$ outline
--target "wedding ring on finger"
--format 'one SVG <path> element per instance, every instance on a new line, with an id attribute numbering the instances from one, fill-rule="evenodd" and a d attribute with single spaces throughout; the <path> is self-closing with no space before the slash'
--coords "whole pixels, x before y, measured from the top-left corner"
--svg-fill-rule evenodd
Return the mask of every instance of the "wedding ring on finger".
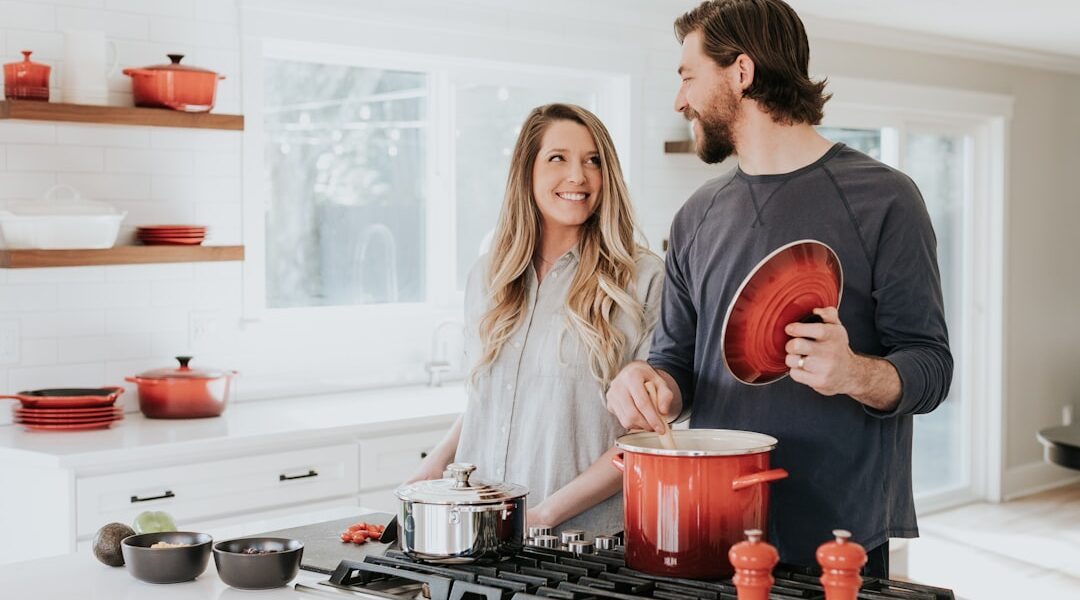
<path id="1" fill-rule="evenodd" d="M 797 363 L 797 368 L 802 369 L 804 369 L 805 363 L 805 356 L 800 356 Z"/>

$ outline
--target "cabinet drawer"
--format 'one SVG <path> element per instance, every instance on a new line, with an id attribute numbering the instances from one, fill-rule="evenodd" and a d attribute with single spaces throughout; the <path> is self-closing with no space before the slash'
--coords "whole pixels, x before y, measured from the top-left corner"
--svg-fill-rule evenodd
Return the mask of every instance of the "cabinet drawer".
<path id="1" fill-rule="evenodd" d="M 438 444 L 446 434 L 448 427 L 437 430 L 379 438 L 366 439 L 360 442 L 360 490 L 368 490 L 378 488 L 395 487 L 401 483 L 416 470 L 427 453 Z"/>
<path id="2" fill-rule="evenodd" d="M 130 524 L 136 514 L 145 510 L 163 510 L 171 514 L 181 529 L 191 521 L 346 495 L 355 494 L 358 488 L 358 458 L 355 444 L 341 445 L 143 470 L 79 479 L 76 485 L 77 533 L 79 537 L 94 533 L 103 524 L 114 521 Z"/>
<path id="3" fill-rule="evenodd" d="M 398 514 L 400 506 L 400 501 L 395 494 L 395 488 L 385 488 L 387 489 L 366 492 L 359 495 L 358 500 L 359 506 L 364 509 L 376 512 L 384 512 L 392 514 Z"/>

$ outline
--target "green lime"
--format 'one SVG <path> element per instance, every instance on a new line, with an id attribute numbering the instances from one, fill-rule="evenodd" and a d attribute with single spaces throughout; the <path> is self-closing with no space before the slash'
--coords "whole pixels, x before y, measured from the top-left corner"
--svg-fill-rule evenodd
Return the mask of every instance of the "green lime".
<path id="1" fill-rule="evenodd" d="M 178 531 L 173 519 L 168 513 L 161 511 L 144 511 L 135 517 L 133 524 L 134 531 L 139 534 L 148 533 Z"/>

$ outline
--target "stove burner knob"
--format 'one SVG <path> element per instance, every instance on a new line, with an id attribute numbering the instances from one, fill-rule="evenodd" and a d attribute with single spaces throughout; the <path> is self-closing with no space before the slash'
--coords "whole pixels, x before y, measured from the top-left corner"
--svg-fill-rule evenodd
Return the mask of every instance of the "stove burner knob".
<path id="1" fill-rule="evenodd" d="M 528 538 L 535 538 L 542 535 L 545 536 L 549 536 L 553 534 L 552 527 L 544 525 L 540 525 L 536 526 L 528 526 Z"/>
<path id="2" fill-rule="evenodd" d="M 616 546 L 618 545 L 618 538 L 611 536 L 597 536 L 594 541 L 594 545 L 596 549 L 614 551 Z"/>
<path id="3" fill-rule="evenodd" d="M 584 530 L 578 529 L 568 529 L 561 531 L 561 540 L 563 545 L 568 545 L 570 541 L 579 540 L 584 540 Z"/>
<path id="4" fill-rule="evenodd" d="M 593 543 L 588 541 L 579 539 L 579 540 L 570 540 L 567 545 L 569 551 L 576 555 L 580 555 L 593 554 Z"/>
<path id="5" fill-rule="evenodd" d="M 531 544 L 536 547 L 547 548 L 559 548 L 559 538 L 552 535 L 538 535 L 533 537 Z"/>

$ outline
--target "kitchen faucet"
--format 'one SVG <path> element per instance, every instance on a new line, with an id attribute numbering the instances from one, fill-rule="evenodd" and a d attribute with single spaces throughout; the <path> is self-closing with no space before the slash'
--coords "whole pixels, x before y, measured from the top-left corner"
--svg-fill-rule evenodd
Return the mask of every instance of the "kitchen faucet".
<path id="1" fill-rule="evenodd" d="M 457 330 L 460 335 L 464 338 L 464 324 L 459 321 L 447 320 L 438 324 L 432 332 L 430 360 L 424 364 L 429 377 L 428 387 L 441 387 L 443 374 L 448 373 L 453 369 L 448 355 L 447 340 L 443 339 L 443 332 L 451 327 Z"/>

